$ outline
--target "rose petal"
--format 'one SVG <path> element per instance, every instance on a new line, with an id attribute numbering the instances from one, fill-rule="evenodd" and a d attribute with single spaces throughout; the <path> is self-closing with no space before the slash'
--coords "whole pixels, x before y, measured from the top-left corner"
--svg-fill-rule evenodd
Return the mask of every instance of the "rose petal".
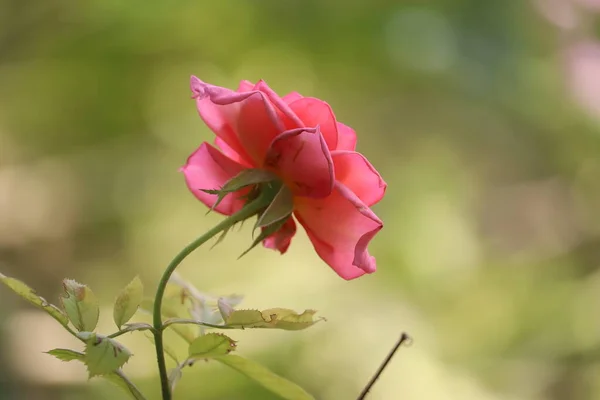
<path id="1" fill-rule="evenodd" d="M 298 117 L 290 107 L 287 102 L 282 99 L 261 79 L 254 88 L 254 90 L 258 90 L 266 94 L 268 98 L 280 113 L 279 115 L 283 122 L 286 129 L 292 129 L 297 128 L 304 127 L 303 121 Z"/>
<path id="2" fill-rule="evenodd" d="M 325 102 L 315 98 L 305 97 L 292 102 L 289 106 L 292 110 L 302 121 L 306 127 L 314 127 L 319 126 L 321 131 L 330 150 L 335 150 L 338 145 L 338 131 L 335 116 L 330 106 Z"/>
<path id="3" fill-rule="evenodd" d="M 322 199 L 298 199 L 295 215 L 299 222 L 305 229 L 317 253 L 338 275 L 347 280 L 354 279 L 366 273 L 373 273 L 376 269 L 375 258 L 368 253 L 367 247 L 369 242 L 383 226 L 382 221 L 347 188 L 337 181 L 331 195 Z"/>
<path id="4" fill-rule="evenodd" d="M 282 97 L 282 99 L 285 103 L 289 104 L 304 97 L 300 93 L 296 92 L 292 92 Z"/>
<path id="5" fill-rule="evenodd" d="M 350 189 L 365 205 L 370 206 L 375 204 L 383 198 L 387 185 L 377 171 L 371 164 L 362 154 L 351 151 L 335 151 L 331 153 L 334 166 L 336 181 L 340 182 Z"/>
<path id="6" fill-rule="evenodd" d="M 338 137 L 337 150 L 347 150 L 354 151 L 356 148 L 357 137 L 355 131 L 351 128 L 337 121 Z"/>
<path id="7" fill-rule="evenodd" d="M 247 168 L 252 168 L 253 165 L 249 163 L 224 141 L 224 140 L 217 136 L 214 141 L 215 146 L 221 150 L 221 152 L 231 159 Z"/>
<path id="8" fill-rule="evenodd" d="M 281 117 L 282 113 L 273 106 L 266 93 L 256 89 L 246 92 L 238 92 L 205 83 L 196 77 L 192 77 L 192 90 L 195 94 L 198 110 L 205 123 L 237 153 L 250 164 L 260 165 L 264 159 L 267 150 L 271 142 L 277 135 L 285 130 L 285 126 Z"/>
<path id="9" fill-rule="evenodd" d="M 255 85 L 251 82 L 247 80 L 241 80 L 237 90 L 237 92 L 245 92 L 253 90 L 253 89 Z"/>
<path id="10" fill-rule="evenodd" d="M 236 120 L 232 118 L 231 112 L 227 112 L 227 108 L 213 102 L 211 98 L 221 92 L 224 95 L 231 93 L 235 94 L 235 92 L 222 88 L 207 84 L 196 77 L 192 75 L 191 80 L 191 89 L 196 102 L 198 113 L 207 126 L 231 148 L 248 162 L 252 160 L 247 154 L 239 140 L 234 129 Z"/>
<path id="11" fill-rule="evenodd" d="M 330 153 L 319 129 L 300 128 L 287 131 L 276 137 L 273 141 L 267 153 L 264 166 L 279 175 L 291 189 L 295 196 L 304 196 L 316 198 L 328 196 L 331 192 L 334 182 L 333 165 Z"/>
<path id="12" fill-rule="evenodd" d="M 263 242 L 264 247 L 275 250 L 277 250 L 283 255 L 288 249 L 292 239 L 296 232 L 296 225 L 293 219 L 293 217 L 289 217 L 281 228 L 276 232 L 272 235 L 266 238 Z"/>
<path id="13" fill-rule="evenodd" d="M 186 164 L 181 170 L 184 173 L 187 186 L 194 195 L 208 207 L 212 207 L 217 200 L 217 196 L 203 192 L 201 189 L 219 189 L 229 180 L 237 175 L 245 168 L 229 158 L 212 146 L 205 142 L 189 157 Z M 240 191 L 229 194 L 225 197 L 215 209 L 218 212 L 225 215 L 230 215 L 242 208 L 245 203 L 238 198 L 244 194 Z"/>

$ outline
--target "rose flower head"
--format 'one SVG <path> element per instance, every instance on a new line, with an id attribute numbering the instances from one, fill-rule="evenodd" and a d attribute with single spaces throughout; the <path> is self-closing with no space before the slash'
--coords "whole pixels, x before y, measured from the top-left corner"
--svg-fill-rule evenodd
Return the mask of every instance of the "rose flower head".
<path id="1" fill-rule="evenodd" d="M 369 254 L 367 246 L 384 224 L 369 208 L 384 197 L 386 184 L 377 171 L 365 157 L 356 151 L 356 135 L 353 129 L 337 121 L 329 105 L 319 99 L 303 96 L 295 92 L 279 97 L 263 80 L 255 84 L 243 80 L 236 91 L 208 84 L 193 76 L 191 80 L 191 89 L 201 118 L 216 135 L 213 145 L 205 142 L 191 155 L 182 169 L 189 189 L 204 204 L 225 215 L 232 215 L 259 198 L 267 201 L 259 212 L 257 226 L 263 230 L 258 239 L 265 247 L 285 253 L 296 231 L 296 221 L 303 226 L 318 255 L 342 278 L 349 280 L 376 271 L 375 258 Z"/>

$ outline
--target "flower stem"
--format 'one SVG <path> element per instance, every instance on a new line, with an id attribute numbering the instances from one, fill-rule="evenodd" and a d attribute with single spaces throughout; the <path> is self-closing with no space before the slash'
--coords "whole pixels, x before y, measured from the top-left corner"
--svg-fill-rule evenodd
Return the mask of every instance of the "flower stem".
<path id="1" fill-rule="evenodd" d="M 221 232 L 231 228 L 235 223 L 240 222 L 254 215 L 264 207 L 264 203 L 258 199 L 249 203 L 239 211 L 225 219 L 201 236 L 192 242 L 178 253 L 173 259 L 167 267 L 162 276 L 157 289 L 154 301 L 153 314 L 153 321 L 155 345 L 163 400 L 170 400 L 172 399 L 164 355 L 163 334 L 164 329 L 161 315 L 162 301 L 167 284 L 172 274 L 180 263 L 190 254 L 196 249 L 207 241 Z"/>

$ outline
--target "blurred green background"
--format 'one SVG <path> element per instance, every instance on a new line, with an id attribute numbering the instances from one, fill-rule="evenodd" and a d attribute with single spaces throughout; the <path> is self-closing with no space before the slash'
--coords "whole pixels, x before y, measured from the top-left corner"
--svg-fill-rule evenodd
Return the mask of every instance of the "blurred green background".
<path id="1" fill-rule="evenodd" d="M 259 247 L 238 262 L 237 256 L 251 242 L 249 228 L 233 234 L 213 250 L 202 248 L 186 260 L 179 272 L 200 289 L 215 294 L 243 293 L 245 308 L 315 308 L 329 320 L 303 332 L 236 330 L 239 354 L 258 360 L 324 400 L 354 399 L 403 330 L 415 338 L 412 347 L 403 348 L 368 398 L 373 399 L 433 400 L 600 399 L 600 93 L 600 0 L 425 1 L 188 1 L 164 2 L 93 0 L 83 2 L 0 0 L 0 272 L 24 280 L 51 301 L 57 300 L 63 276 L 89 284 L 102 301 L 101 331 L 113 332 L 111 305 L 117 291 L 139 273 L 151 293 L 165 265 L 178 250 L 221 219 L 218 215 L 205 216 L 206 210 L 187 190 L 178 169 L 201 142 L 213 136 L 198 117 L 189 87 L 189 76 L 193 74 L 210 83 L 235 88 L 241 79 L 264 80 L 280 94 L 295 91 L 329 101 L 339 120 L 357 129 L 360 151 L 370 159 L 389 184 L 386 198 L 374 208 L 386 225 L 370 247 L 378 262 L 378 273 L 350 282 L 342 281 L 316 256 L 302 230 L 285 256 Z M 53 321 L 4 288 L 0 288 L 0 399 L 125 399 L 119 390 L 99 379 L 88 383 L 83 365 L 57 361 L 43 352 L 55 347 L 81 347 Z M 200 363 L 186 372 L 175 394 L 176 399 L 273 399 L 277 398 L 237 373 L 214 363 Z M 122 338 L 135 354 L 124 369 L 151 399 L 159 399 L 153 348 L 139 333 Z"/>

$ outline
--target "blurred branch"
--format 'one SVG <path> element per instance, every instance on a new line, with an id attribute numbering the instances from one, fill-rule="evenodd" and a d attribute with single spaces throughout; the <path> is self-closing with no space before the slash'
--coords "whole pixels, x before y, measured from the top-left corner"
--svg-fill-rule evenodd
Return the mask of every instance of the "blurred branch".
<path id="1" fill-rule="evenodd" d="M 402 344 L 411 343 L 412 339 L 407 334 L 403 332 L 394 347 L 380 366 L 375 374 L 368 383 L 363 390 L 357 399 L 358 400 L 363 400 L 376 382 L 395 354 Z"/>

